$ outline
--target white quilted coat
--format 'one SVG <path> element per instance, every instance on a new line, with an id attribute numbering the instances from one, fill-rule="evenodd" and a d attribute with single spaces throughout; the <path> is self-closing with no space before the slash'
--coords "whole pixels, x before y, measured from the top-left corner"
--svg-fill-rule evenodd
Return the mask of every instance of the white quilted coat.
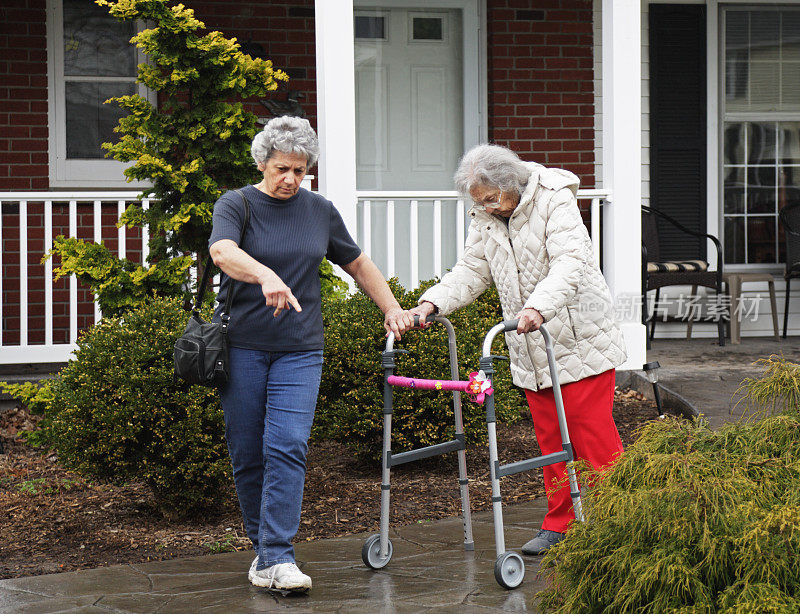
<path id="1" fill-rule="evenodd" d="M 531 169 L 531 175 L 519 204 L 510 217 L 509 224 L 477 207 L 470 209 L 471 222 L 463 256 L 438 284 L 430 288 L 419 300 L 435 304 L 440 314 L 445 315 L 472 302 L 493 283 L 497 286 L 504 318 L 513 320 L 523 308 L 534 308 L 542 314 L 548 332 L 552 334 L 560 384 L 574 382 L 619 366 L 626 358 L 623 338 L 613 319 L 613 305 L 609 289 L 595 261 L 590 240 L 577 206 L 576 196 L 579 180 L 573 173 L 559 169 L 549 169 L 534 163 L 527 163 Z M 506 333 L 514 384 L 524 388 L 538 390 L 552 386 L 542 335 L 535 332 L 525 335 Z"/>

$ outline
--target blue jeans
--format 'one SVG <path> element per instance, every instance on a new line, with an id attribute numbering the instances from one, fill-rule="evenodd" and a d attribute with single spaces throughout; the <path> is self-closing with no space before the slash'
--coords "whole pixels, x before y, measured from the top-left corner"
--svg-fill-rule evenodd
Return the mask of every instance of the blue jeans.
<path id="1" fill-rule="evenodd" d="M 306 457 L 322 371 L 323 351 L 271 352 L 230 347 L 230 381 L 221 391 L 221 403 L 224 414 L 227 442 L 233 468 L 233 475 L 246 531 L 259 558 L 258 569 L 279 563 L 294 562 L 293 539 L 299 526 L 306 466 Z"/>

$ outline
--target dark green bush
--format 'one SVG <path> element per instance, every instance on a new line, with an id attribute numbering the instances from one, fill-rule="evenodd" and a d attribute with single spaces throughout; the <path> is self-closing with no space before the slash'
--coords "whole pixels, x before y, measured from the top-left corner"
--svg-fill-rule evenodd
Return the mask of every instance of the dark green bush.
<path id="1" fill-rule="evenodd" d="M 38 391 L 17 389 L 13 391 L 30 405 L 44 411 L 41 429 L 28 438 L 33 442 L 53 448 L 64 465 L 86 475 L 118 482 L 142 480 L 151 488 L 166 514 L 187 514 L 213 504 L 228 496 L 230 466 L 224 438 L 223 419 L 216 390 L 173 382 L 172 348 L 177 337 L 182 333 L 187 317 L 179 298 L 153 298 L 119 318 L 106 318 L 79 339 L 76 355 L 57 377 Z"/>
<path id="2" fill-rule="evenodd" d="M 313 436 L 317 439 L 332 439 L 348 444 L 361 455 L 380 456 L 383 424 L 383 374 L 381 366 L 381 354 L 386 342 L 381 312 L 367 296 L 359 292 L 345 300 L 327 302 L 323 307 L 326 337 L 325 361 Z M 394 388 L 393 450 L 398 451 L 445 441 L 454 435 L 452 394 Z M 490 289 L 471 305 L 452 314 L 450 318 L 455 327 L 461 380 L 467 379 L 469 372 L 477 370 L 483 339 L 487 331 L 502 319 L 496 290 Z M 421 378 L 450 379 L 447 333 L 443 325 L 435 324 L 424 331 L 409 331 L 395 347 L 408 350 L 410 354 L 398 356 L 395 374 Z M 511 386 L 511 378 L 507 363 L 500 362 L 497 367 L 494 384 L 498 420 L 512 422 L 518 420 L 520 410 L 528 411 L 522 393 Z M 461 395 L 465 429 L 468 441 L 484 441 L 486 433 L 484 405 L 476 405 Z M 429 280 L 410 293 L 392 279 L 390 285 L 402 308 L 414 307 L 421 293 L 435 282 Z M 508 355 L 503 340 L 495 340 L 495 353 Z"/>
<path id="3" fill-rule="evenodd" d="M 782 408 L 784 413 L 731 423 L 713 432 L 702 419 L 691 423 L 672 420 L 649 422 L 641 435 L 587 497 L 588 522 L 575 525 L 560 546 L 549 554 L 542 565 L 549 570 L 551 585 L 542 595 L 544 608 L 563 613 L 595 612 L 774 613 L 800 612 L 800 450 L 800 365 L 772 358 L 762 378 L 745 381 L 744 387 L 751 403 Z"/>

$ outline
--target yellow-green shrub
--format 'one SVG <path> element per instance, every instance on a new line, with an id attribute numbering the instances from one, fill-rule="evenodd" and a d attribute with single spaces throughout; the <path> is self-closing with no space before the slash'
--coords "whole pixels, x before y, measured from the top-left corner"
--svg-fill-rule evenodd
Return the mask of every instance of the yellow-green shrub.
<path id="1" fill-rule="evenodd" d="M 783 360 L 771 359 L 762 378 L 745 381 L 749 401 L 782 408 L 784 413 L 728 424 L 713 432 L 702 419 L 691 423 L 674 420 L 649 422 L 642 434 L 585 499 L 589 521 L 574 525 L 565 539 L 542 563 L 549 571 L 551 587 L 542 594 L 545 609 L 565 613 L 597 612 L 712 613 L 800 612 L 800 479 L 800 365 Z"/>

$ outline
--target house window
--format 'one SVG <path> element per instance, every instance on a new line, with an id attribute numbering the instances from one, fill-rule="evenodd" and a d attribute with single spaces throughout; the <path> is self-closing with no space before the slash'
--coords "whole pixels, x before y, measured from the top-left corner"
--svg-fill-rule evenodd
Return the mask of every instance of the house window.
<path id="1" fill-rule="evenodd" d="M 52 187 L 119 187 L 127 185 L 123 173 L 126 165 L 106 158 L 101 143 L 117 141 L 118 137 L 113 131 L 123 113 L 117 105 L 104 103 L 111 97 L 136 93 L 147 94 L 136 82 L 137 65 L 141 60 L 137 50 L 129 41 L 136 32 L 136 23 L 120 22 L 109 15 L 106 9 L 84 0 L 50 0 L 48 37 L 49 53 L 51 104 L 50 108 L 51 160 L 50 178 Z"/>
<path id="2" fill-rule="evenodd" d="M 775 264 L 783 261 L 784 240 L 778 217 L 779 211 L 790 203 L 800 200 L 800 10 L 791 8 L 738 9 L 728 7 L 724 12 L 724 62 L 723 204 L 725 259 L 729 264 Z"/>

